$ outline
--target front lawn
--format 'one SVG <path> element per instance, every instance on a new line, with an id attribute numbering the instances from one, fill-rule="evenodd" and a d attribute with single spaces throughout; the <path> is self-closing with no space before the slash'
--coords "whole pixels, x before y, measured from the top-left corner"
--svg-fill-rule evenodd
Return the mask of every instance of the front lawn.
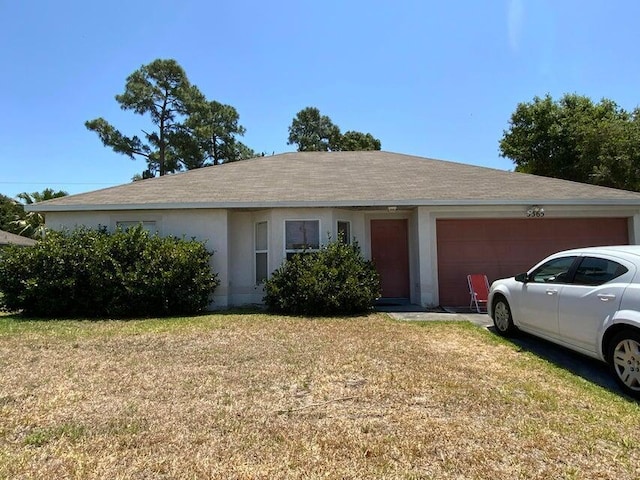
<path id="1" fill-rule="evenodd" d="M 310 319 L 239 313 L 156 320 L 110 321 L 24 321 L 0 315 L 0 478 L 267 478 L 462 478 L 469 479 L 566 478 L 631 479 L 640 477 L 640 405 L 578 378 L 470 324 L 447 322 L 409 323 L 393 321 L 383 314 L 343 319 Z"/>

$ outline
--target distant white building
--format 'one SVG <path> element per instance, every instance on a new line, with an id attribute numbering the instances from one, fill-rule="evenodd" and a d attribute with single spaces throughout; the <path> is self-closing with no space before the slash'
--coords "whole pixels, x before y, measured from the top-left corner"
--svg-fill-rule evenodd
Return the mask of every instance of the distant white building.
<path id="1" fill-rule="evenodd" d="M 0 230 L 0 247 L 8 245 L 31 246 L 37 243 L 35 240 L 8 232 Z"/>

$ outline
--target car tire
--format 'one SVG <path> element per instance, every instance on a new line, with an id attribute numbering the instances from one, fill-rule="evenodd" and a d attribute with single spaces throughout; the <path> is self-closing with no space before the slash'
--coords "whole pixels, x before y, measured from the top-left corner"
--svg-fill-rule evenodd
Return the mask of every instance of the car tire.
<path id="1" fill-rule="evenodd" d="M 502 296 L 496 296 L 493 304 L 492 317 L 495 329 L 499 335 L 507 337 L 512 336 L 516 333 L 517 329 L 514 324 L 510 307 L 506 299 Z"/>
<path id="2" fill-rule="evenodd" d="M 608 345 L 607 360 L 611 371 L 616 381 L 623 391 L 633 398 L 640 399 L 640 331 L 629 328 L 616 333 Z"/>

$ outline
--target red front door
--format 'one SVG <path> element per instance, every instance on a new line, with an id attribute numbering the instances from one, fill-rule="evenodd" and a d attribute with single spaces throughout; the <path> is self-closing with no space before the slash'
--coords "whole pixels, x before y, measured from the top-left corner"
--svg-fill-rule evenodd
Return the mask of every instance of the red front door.
<path id="1" fill-rule="evenodd" d="M 372 258 L 380 275 L 382 296 L 386 298 L 409 298 L 409 266 L 408 243 L 408 228 L 406 219 L 396 219 L 392 220 L 371 220 L 371 246 Z"/>

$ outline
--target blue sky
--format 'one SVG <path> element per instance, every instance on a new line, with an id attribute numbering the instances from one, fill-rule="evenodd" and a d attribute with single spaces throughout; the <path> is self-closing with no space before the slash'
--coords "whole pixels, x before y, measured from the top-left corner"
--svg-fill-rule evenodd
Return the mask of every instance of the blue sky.
<path id="1" fill-rule="evenodd" d="M 517 104 L 550 93 L 555 99 L 568 92 L 613 100 L 628 110 L 639 105 L 640 59 L 638 55 L 640 2 L 595 0 L 381 1 L 377 0 L 195 1 L 24 1 L 0 0 L 0 55 L 4 72 L 0 77 L 3 113 L 0 118 L 0 193 L 10 196 L 51 187 L 77 193 L 129 182 L 145 165 L 143 159 L 133 161 L 102 146 L 96 134 L 85 129 L 84 121 L 102 116 L 129 136 L 148 126 L 147 119 L 121 110 L 113 96 L 122 93 L 127 75 L 157 58 L 174 58 L 182 65 L 191 81 L 210 99 L 234 105 L 247 132 L 243 141 L 257 151 L 281 153 L 295 149 L 286 143 L 291 120 L 303 107 L 316 106 L 342 129 L 369 132 L 381 140 L 383 150 L 512 170 L 512 162 L 499 156 L 498 143 Z"/>

